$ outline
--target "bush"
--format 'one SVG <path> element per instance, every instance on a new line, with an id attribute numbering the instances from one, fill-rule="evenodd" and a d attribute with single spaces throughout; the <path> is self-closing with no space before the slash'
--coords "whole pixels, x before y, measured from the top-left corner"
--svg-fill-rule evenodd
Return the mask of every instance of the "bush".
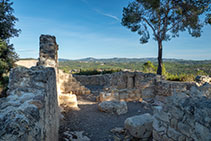
<path id="1" fill-rule="evenodd" d="M 8 76 L 4 76 L 2 80 L 0 82 L 0 97 L 5 97 L 6 96 L 6 92 L 8 88 L 7 85 L 8 87 L 9 77 Z"/>
<path id="2" fill-rule="evenodd" d="M 193 74 L 182 74 L 176 75 L 178 74 L 171 74 L 169 73 L 165 76 L 167 80 L 174 81 L 188 81 L 186 82 L 194 81 L 195 77 Z"/>
<path id="3" fill-rule="evenodd" d="M 74 73 L 77 75 L 92 75 L 107 74 L 111 74 L 112 73 L 121 71 L 121 69 L 110 69 L 100 70 L 94 69 L 90 69 L 88 70 L 80 70 L 80 72 L 78 73 Z"/>
<path id="4" fill-rule="evenodd" d="M 156 68 L 151 61 L 146 61 L 148 62 L 144 63 L 143 68 L 143 72 L 148 73 L 156 73 Z"/>
<path id="5" fill-rule="evenodd" d="M 15 63 L 15 61 L 16 61 L 18 57 L 16 53 L 14 51 L 13 45 L 9 45 L 4 41 L 0 40 L 0 81 L 3 81 L 3 78 L 5 74 L 9 73 L 10 69 L 14 67 Z"/>
<path id="6" fill-rule="evenodd" d="M 207 73 L 202 70 L 198 70 L 197 73 L 197 75 L 209 75 Z"/>

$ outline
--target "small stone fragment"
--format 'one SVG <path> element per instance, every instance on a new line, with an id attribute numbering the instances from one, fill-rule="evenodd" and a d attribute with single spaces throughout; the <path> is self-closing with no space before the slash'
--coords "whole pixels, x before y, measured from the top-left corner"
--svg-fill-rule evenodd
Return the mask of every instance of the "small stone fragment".
<path id="1" fill-rule="evenodd" d="M 120 101 L 103 101 L 105 102 L 101 102 L 98 106 L 99 110 L 105 112 L 111 113 L 115 113 L 119 115 L 127 113 L 128 109 L 127 107 L 127 103 L 123 101 L 119 102 Z"/>

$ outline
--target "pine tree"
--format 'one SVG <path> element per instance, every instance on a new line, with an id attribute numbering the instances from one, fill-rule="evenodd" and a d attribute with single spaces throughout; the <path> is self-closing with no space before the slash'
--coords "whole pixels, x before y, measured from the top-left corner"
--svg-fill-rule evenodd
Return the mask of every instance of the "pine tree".
<path id="1" fill-rule="evenodd" d="M 149 29 L 153 35 L 153 39 L 157 41 L 158 45 L 158 65 L 157 74 L 162 75 L 162 60 L 163 44 L 162 46 L 163 41 L 167 41 L 175 37 L 179 37 L 179 31 L 188 31 L 191 36 L 196 37 L 201 37 L 202 27 L 206 24 L 211 24 L 211 12 L 210 14 L 211 5 L 210 0 L 202 0 L 204 1 L 198 0 L 136 0 L 133 2 L 129 3 L 128 7 L 124 8 L 123 11 L 122 25 L 128 27 L 133 32 L 137 32 L 141 36 L 140 40 L 142 44 L 147 43 L 150 38 L 150 34 Z"/>

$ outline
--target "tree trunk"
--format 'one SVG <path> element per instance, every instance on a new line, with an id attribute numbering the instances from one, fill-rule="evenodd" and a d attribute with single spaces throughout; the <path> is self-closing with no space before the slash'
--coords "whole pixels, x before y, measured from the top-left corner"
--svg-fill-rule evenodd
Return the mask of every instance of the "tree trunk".
<path id="1" fill-rule="evenodd" d="M 158 75 L 162 75 L 162 42 L 160 39 L 158 42 L 158 66 L 157 73 Z"/>

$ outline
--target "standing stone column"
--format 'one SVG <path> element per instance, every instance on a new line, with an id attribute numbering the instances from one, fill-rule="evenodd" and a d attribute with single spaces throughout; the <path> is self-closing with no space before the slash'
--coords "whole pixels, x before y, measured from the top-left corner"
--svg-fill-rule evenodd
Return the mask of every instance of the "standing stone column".
<path id="1" fill-rule="evenodd" d="M 39 60 L 37 64 L 37 66 L 39 66 L 54 67 L 57 71 L 58 63 L 58 43 L 57 45 L 55 36 L 47 35 L 41 35 L 40 38 L 40 49 Z"/>
<path id="2" fill-rule="evenodd" d="M 53 67 L 55 70 L 56 74 L 57 90 L 57 94 L 58 96 L 57 99 L 59 103 L 59 96 L 61 92 L 60 91 L 59 75 L 58 66 L 58 44 L 56 42 L 56 38 L 55 36 L 47 35 L 41 35 L 40 38 L 40 48 L 39 59 L 37 65 L 38 66 Z"/>

